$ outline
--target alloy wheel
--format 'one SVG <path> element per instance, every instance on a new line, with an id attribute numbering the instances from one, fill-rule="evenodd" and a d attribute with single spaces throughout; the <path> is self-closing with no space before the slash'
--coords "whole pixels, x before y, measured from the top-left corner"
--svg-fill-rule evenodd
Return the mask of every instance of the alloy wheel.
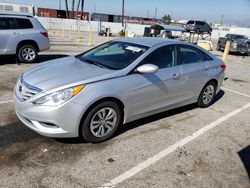
<path id="1" fill-rule="evenodd" d="M 92 134 L 96 137 L 103 137 L 111 133 L 117 123 L 117 115 L 116 111 L 112 108 L 108 107 L 106 107 L 97 111 L 93 116 L 90 123 L 90 130 Z"/>
<path id="2" fill-rule="evenodd" d="M 206 104 L 206 105 L 212 102 L 215 92 L 215 90 L 213 85 L 208 85 L 204 91 L 202 99 L 204 104 Z"/>
<path id="3" fill-rule="evenodd" d="M 27 61 L 33 61 L 31 60 L 35 59 L 36 55 L 35 51 L 31 48 L 24 48 L 21 53 L 23 59 Z"/>

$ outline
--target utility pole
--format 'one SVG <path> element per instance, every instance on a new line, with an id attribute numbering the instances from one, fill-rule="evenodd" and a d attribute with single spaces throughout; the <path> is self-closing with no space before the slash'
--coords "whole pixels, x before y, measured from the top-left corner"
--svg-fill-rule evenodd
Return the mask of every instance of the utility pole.
<path id="1" fill-rule="evenodd" d="M 149 9 L 147 12 L 147 18 L 149 18 Z"/>
<path id="2" fill-rule="evenodd" d="M 157 13 L 158 9 L 156 7 L 155 9 L 155 20 L 157 17 Z"/>
<path id="3" fill-rule="evenodd" d="M 222 26 L 224 18 L 224 14 L 223 16 L 222 14 L 221 21 L 220 25 Z"/>
<path id="4" fill-rule="evenodd" d="M 68 6 L 68 0 L 65 0 L 66 12 L 66 18 L 69 18 L 69 12 L 68 9 L 69 11 Z"/>
<path id="5" fill-rule="evenodd" d="M 125 0 L 122 0 L 122 27 L 124 27 L 124 3 L 125 5 L 124 1 Z"/>

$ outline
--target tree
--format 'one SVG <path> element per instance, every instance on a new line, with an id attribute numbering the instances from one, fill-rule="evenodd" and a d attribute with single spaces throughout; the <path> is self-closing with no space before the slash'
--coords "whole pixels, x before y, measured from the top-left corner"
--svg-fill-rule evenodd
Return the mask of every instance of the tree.
<path id="1" fill-rule="evenodd" d="M 170 24 L 171 22 L 171 16 L 169 15 L 165 15 L 162 17 L 162 21 L 165 23 L 163 24 Z"/>

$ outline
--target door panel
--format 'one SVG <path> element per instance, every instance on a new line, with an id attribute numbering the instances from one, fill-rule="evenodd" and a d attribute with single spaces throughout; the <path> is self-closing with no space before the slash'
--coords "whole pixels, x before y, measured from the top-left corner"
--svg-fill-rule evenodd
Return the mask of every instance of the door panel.
<path id="1" fill-rule="evenodd" d="M 132 116 L 135 115 L 147 113 L 156 110 L 158 110 L 182 101 L 185 99 L 185 94 L 182 89 L 185 84 L 184 80 L 180 78 L 181 71 L 180 66 L 174 66 L 176 67 L 167 68 L 159 70 L 157 73 L 151 74 L 134 74 L 134 89 L 131 97 L 130 112 L 129 112 Z"/>
<path id="2" fill-rule="evenodd" d="M 186 83 L 184 87 L 185 93 L 188 93 L 189 98 L 192 99 L 198 99 L 200 92 L 208 80 L 209 71 L 210 67 L 208 61 L 205 61 L 206 58 L 204 52 L 203 52 L 198 49 L 191 46 L 185 45 L 180 45 L 179 48 L 179 52 L 181 68 L 181 77 Z"/>
<path id="3" fill-rule="evenodd" d="M 185 100 L 185 92 L 183 92 L 182 88 L 185 83 L 183 79 L 181 79 L 181 67 L 177 65 L 177 49 L 175 45 L 167 45 L 157 49 L 153 52 L 141 62 L 138 66 L 145 64 L 153 64 L 159 67 L 159 71 L 155 73 L 147 74 L 133 73 L 134 81 L 134 87 L 133 91 L 131 95 L 129 114 L 130 116 L 134 116 L 139 115 L 143 116 L 143 114 L 152 113 L 157 110 L 161 109 L 182 101 Z"/>
<path id="4" fill-rule="evenodd" d="M 184 81 L 185 79 L 186 84 L 184 85 L 184 89 L 185 91 L 188 95 L 190 99 L 195 98 L 199 95 L 199 93 L 205 84 L 207 80 L 208 74 L 208 68 L 207 64 L 203 62 L 199 62 L 199 63 L 188 64 L 186 65 L 182 65 L 181 69 L 182 75 L 181 77 Z"/>
<path id="5" fill-rule="evenodd" d="M 0 54 L 5 52 L 7 47 L 8 42 L 10 38 L 12 35 L 10 30 L 9 19 L 7 18 L 0 18 Z"/>

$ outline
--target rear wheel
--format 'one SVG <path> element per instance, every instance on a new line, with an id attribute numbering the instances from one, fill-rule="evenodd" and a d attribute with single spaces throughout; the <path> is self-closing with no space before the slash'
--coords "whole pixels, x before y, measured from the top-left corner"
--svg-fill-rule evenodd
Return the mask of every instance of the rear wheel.
<path id="1" fill-rule="evenodd" d="M 27 63 L 32 63 L 36 61 L 38 54 L 36 53 L 38 53 L 36 48 L 32 45 L 24 45 L 20 47 L 17 52 L 17 57 L 20 62 Z"/>
<path id="2" fill-rule="evenodd" d="M 97 143 L 105 141 L 112 137 L 121 123 L 121 121 L 122 117 L 120 108 L 117 103 L 116 103 L 112 101 L 108 101 L 97 105 L 88 112 L 82 123 L 81 133 L 84 139 L 89 142 L 93 143 Z"/>
<path id="3" fill-rule="evenodd" d="M 214 82 L 210 82 L 208 83 L 207 83 L 205 87 L 203 89 L 199 97 L 198 102 L 198 106 L 202 108 L 204 108 L 210 106 L 214 101 L 214 99 L 216 91 L 216 84 Z"/>

